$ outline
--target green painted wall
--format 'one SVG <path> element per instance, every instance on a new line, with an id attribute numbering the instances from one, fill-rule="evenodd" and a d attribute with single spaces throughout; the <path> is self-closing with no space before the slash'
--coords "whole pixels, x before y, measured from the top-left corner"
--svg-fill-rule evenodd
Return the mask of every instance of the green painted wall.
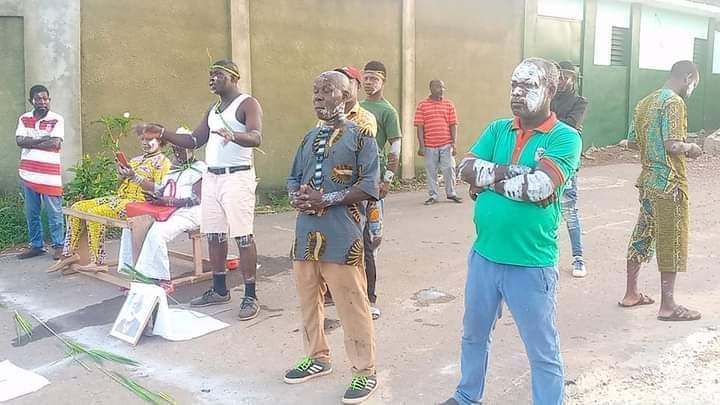
<path id="1" fill-rule="evenodd" d="M 20 151 L 15 142 L 15 132 L 19 116 L 29 108 L 25 101 L 24 62 L 24 48 L 23 19 L 19 17 L 0 17 L 0 54 L 2 58 L 0 65 L 0 121 L 0 170 L 0 192 L 15 190 L 18 184 L 17 167 Z"/>
<path id="2" fill-rule="evenodd" d="M 533 43 L 534 47 L 527 56 L 532 55 L 558 61 L 569 60 L 579 65 L 581 61 L 582 29 L 582 21 L 564 19 L 551 17 L 537 16 L 535 27 L 535 37 L 544 39 Z"/>
<path id="3" fill-rule="evenodd" d="M 584 71 L 585 78 L 583 82 L 583 94 L 590 102 L 583 133 L 583 148 L 586 149 L 591 146 L 603 146 L 616 143 L 626 137 L 628 125 L 627 113 L 628 109 L 627 93 L 628 77 L 627 67 L 587 65 Z"/>
<path id="4" fill-rule="evenodd" d="M 389 71 L 385 97 L 399 109 L 400 103 L 401 33 L 401 0 L 348 0 L 338 1 L 316 0 L 277 0 L 273 1 L 253 0 L 250 4 L 250 12 L 253 94 L 261 102 L 264 112 L 264 138 L 262 148 L 268 155 L 256 154 L 257 173 L 261 179 L 260 188 L 277 189 L 285 187 L 291 161 L 304 134 L 316 121 L 311 101 L 313 81 L 321 72 L 345 65 L 353 65 L 361 69 L 368 60 L 375 59 L 382 61 Z"/>
<path id="5" fill-rule="evenodd" d="M 627 115 L 628 103 L 629 68 L 621 66 L 603 66 L 594 64 L 595 52 L 595 45 L 597 2 L 593 0 L 585 2 L 585 13 L 583 35 L 584 40 L 582 50 L 582 94 L 590 101 L 584 126 L 583 137 L 583 150 L 593 145 L 600 146 L 616 143 L 627 136 L 628 120 Z"/>
<path id="6" fill-rule="evenodd" d="M 458 147 L 460 151 L 467 150 L 491 120 L 512 115 L 509 109 L 511 73 L 522 58 L 524 0 L 510 0 L 501 2 L 489 0 L 449 0 L 440 2 L 433 0 L 416 0 L 416 95 L 417 101 L 427 97 L 429 81 L 436 78 L 444 80 L 448 89 L 447 97 L 455 103 L 459 115 Z M 415 160 L 418 167 L 423 167 L 422 157 Z"/>
<path id="7" fill-rule="evenodd" d="M 720 74 L 713 74 L 713 53 L 714 49 L 720 49 L 720 46 L 716 46 L 715 42 L 716 36 L 716 32 L 720 27 L 720 21 L 711 20 L 708 29 L 708 50 L 707 55 L 709 55 L 707 63 L 705 67 L 705 75 L 700 79 L 705 89 L 704 99 L 705 103 L 704 108 L 704 126 L 706 130 L 714 130 L 720 127 L 720 104 L 717 100 L 717 97 L 720 93 Z M 720 59 L 720 55 L 714 55 L 716 59 Z"/>
<path id="8" fill-rule="evenodd" d="M 717 98 L 720 93 L 720 74 L 707 75 L 704 79 L 705 92 L 704 127 L 709 130 L 714 130 L 720 128 L 720 103 Z"/>
<path id="9" fill-rule="evenodd" d="M 102 127 L 91 123 L 104 114 L 118 115 L 127 111 L 146 120 L 172 126 L 183 124 L 196 125 L 215 97 L 207 89 L 208 51 L 214 59 L 230 58 L 229 12 L 227 0 L 189 1 L 158 0 L 150 2 L 142 0 L 113 1 L 109 0 L 83 0 L 81 4 L 81 39 L 83 152 L 90 153 L 97 151 Z M 132 153 L 140 152 L 139 144 L 130 136 L 122 145 L 123 149 Z"/>

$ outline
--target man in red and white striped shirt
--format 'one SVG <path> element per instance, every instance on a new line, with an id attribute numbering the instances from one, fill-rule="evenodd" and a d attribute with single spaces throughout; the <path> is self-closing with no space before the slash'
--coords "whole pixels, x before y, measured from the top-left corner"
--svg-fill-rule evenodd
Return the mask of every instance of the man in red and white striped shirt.
<path id="1" fill-rule="evenodd" d="M 429 199 L 425 201 L 425 205 L 432 205 L 438 200 L 437 173 L 439 169 L 444 177 L 446 195 L 448 199 L 460 204 L 463 200 L 457 196 L 455 189 L 456 176 L 454 168 L 454 161 L 455 145 L 457 134 L 457 116 L 454 104 L 449 100 L 444 98 L 445 86 L 441 80 L 432 80 L 429 85 L 431 93 L 429 97 L 418 104 L 415 115 L 414 124 L 417 128 L 417 134 L 419 146 L 418 155 L 425 157 L 425 165 L 426 169 Z"/>
<path id="2" fill-rule="evenodd" d="M 30 88 L 29 101 L 33 106 L 33 110 L 20 116 L 16 133 L 16 143 L 22 149 L 19 170 L 19 174 L 22 184 L 30 245 L 30 249 L 18 255 L 19 259 L 31 258 L 45 253 L 43 233 L 40 217 L 41 208 L 44 208 L 47 214 L 55 260 L 59 258 L 62 252 L 64 237 L 64 220 L 62 210 L 62 201 L 63 189 L 61 175 L 60 148 L 64 137 L 64 120 L 62 116 L 50 110 L 50 98 L 48 89 L 40 84 Z"/>

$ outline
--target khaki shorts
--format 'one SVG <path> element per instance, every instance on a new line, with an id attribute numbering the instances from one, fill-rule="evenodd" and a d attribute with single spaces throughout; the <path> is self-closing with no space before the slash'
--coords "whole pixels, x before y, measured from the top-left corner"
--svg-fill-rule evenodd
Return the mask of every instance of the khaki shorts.
<path id="1" fill-rule="evenodd" d="M 201 213 L 201 232 L 205 234 L 214 233 L 226 233 L 231 238 L 253 234 L 256 180 L 255 171 L 251 170 L 239 171 L 233 173 L 216 175 L 208 172 L 203 175 L 202 182 Z"/>

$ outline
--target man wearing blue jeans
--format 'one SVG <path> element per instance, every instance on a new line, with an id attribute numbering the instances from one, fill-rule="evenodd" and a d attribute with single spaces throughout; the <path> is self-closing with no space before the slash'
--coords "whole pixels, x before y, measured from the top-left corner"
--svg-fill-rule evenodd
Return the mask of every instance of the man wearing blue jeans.
<path id="1" fill-rule="evenodd" d="M 470 184 L 471 197 L 475 200 L 474 222 L 477 236 L 468 259 L 468 273 L 465 291 L 465 309 L 461 350 L 461 379 L 453 396 L 443 404 L 479 404 L 483 400 L 491 337 L 503 300 L 507 304 L 517 325 L 530 361 L 533 403 L 537 405 L 554 405 L 563 403 L 563 368 L 556 325 L 557 253 L 557 231 L 561 215 L 558 195 L 562 195 L 567 180 L 575 173 L 580 159 L 581 143 L 576 130 L 560 121 L 550 110 L 550 103 L 557 90 L 559 71 L 553 63 L 540 58 L 529 58 L 518 65 L 512 76 L 511 108 L 515 119 L 501 119 L 491 123 L 479 138 L 459 166 L 461 179 Z"/>
<path id="2" fill-rule="evenodd" d="M 557 63 L 560 70 L 560 76 L 557 93 L 551 103 L 551 111 L 556 113 L 558 119 L 577 130 L 581 134 L 588 104 L 588 100 L 584 97 L 577 94 L 576 82 L 579 75 L 574 63 L 567 61 Z M 566 222 L 573 256 L 572 275 L 577 278 L 585 277 L 587 272 L 583 255 L 582 229 L 576 205 L 577 201 L 577 176 L 573 175 L 566 187 L 561 200 L 561 210 L 563 217 Z"/>
<path id="3" fill-rule="evenodd" d="M 19 117 L 16 132 L 16 143 L 21 149 L 21 157 L 18 171 L 22 186 L 30 244 L 30 248 L 18 255 L 18 259 L 25 259 L 45 254 L 41 218 L 41 209 L 44 208 L 47 216 L 52 245 L 54 249 L 54 259 L 58 260 L 61 256 L 64 242 L 64 220 L 62 211 L 63 191 L 61 175 L 60 149 L 64 136 L 64 118 L 50 109 L 50 97 L 48 89 L 40 84 L 30 88 L 29 101 L 33 106 L 33 110 L 24 114 Z"/>

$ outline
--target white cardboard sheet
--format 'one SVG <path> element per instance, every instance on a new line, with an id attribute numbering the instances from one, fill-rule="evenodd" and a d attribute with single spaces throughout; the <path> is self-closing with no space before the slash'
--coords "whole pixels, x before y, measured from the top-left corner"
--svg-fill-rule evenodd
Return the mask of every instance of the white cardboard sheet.
<path id="1" fill-rule="evenodd" d="M 37 391 L 50 383 L 46 378 L 30 371 L 17 367 L 8 360 L 0 362 L 0 402 L 4 402 Z"/>

